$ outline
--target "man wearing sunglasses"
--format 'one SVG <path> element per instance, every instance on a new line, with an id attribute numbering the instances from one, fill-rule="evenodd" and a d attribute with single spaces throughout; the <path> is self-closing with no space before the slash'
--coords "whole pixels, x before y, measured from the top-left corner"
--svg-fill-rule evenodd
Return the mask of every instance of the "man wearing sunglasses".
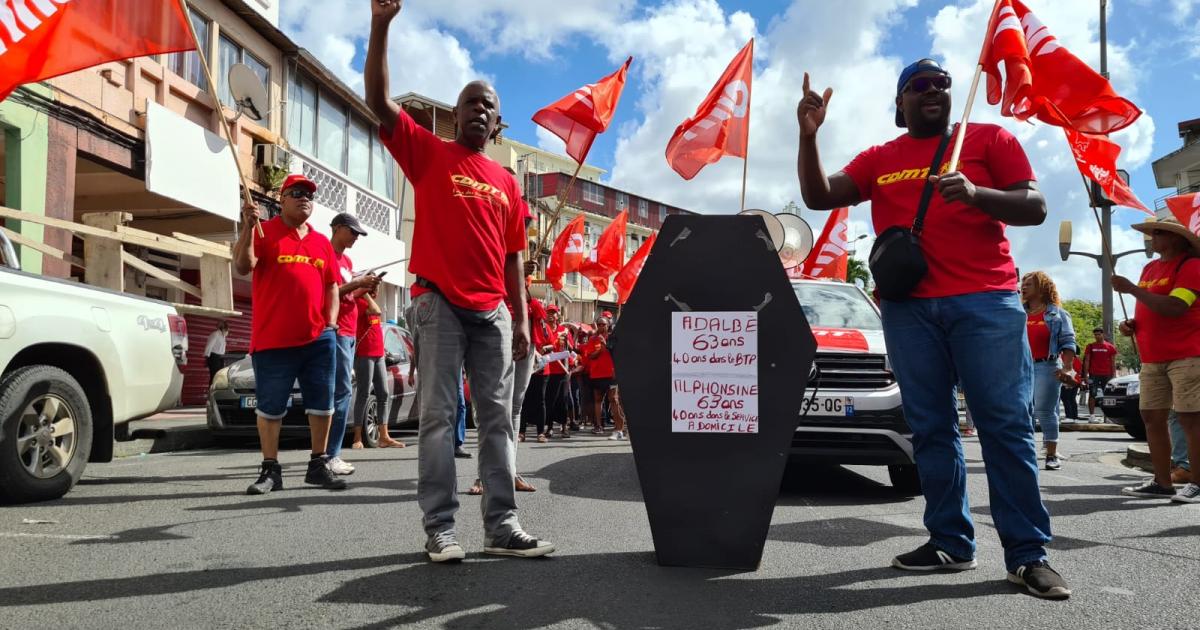
<path id="1" fill-rule="evenodd" d="M 329 239 L 315 230 L 309 223 L 316 184 L 299 174 L 287 176 L 280 191 L 281 215 L 262 223 L 262 237 L 255 235 L 255 226 L 261 217 L 257 207 L 249 203 L 244 209 L 240 236 L 234 247 L 234 267 L 239 275 L 252 274 L 252 327 L 250 347 L 256 386 L 254 403 L 263 459 L 258 480 L 248 487 L 247 494 L 262 494 L 283 489 L 278 453 L 281 422 L 291 404 L 293 384 L 298 381 L 309 424 L 312 450 L 304 482 L 334 491 L 346 488 L 346 482 L 334 476 L 328 467 L 327 443 L 333 409 L 334 377 L 339 296 L 338 291 L 337 260 Z"/>
<path id="2" fill-rule="evenodd" d="M 825 210 L 869 201 L 877 235 L 894 226 L 912 227 L 927 182 L 933 188 L 919 244 L 929 269 L 906 299 L 881 301 L 885 338 L 901 391 L 905 418 L 913 431 L 914 453 L 926 502 L 924 522 L 931 535 L 929 542 L 892 560 L 896 569 L 919 571 L 975 569 L 975 534 L 966 492 L 966 471 L 953 392 L 960 378 L 971 406 L 987 468 L 993 519 L 1003 546 L 1008 579 L 1040 597 L 1061 599 L 1071 595 L 1066 582 L 1048 565 L 1045 546 L 1050 540 L 1050 519 L 1040 497 L 1031 412 L 1032 360 L 1024 332 L 1026 317 L 1017 293 L 1017 276 L 1005 230 L 1007 225 L 1028 226 L 1044 223 L 1047 211 L 1025 153 L 1011 133 L 993 124 L 970 124 L 966 130 L 960 162 L 955 172 L 945 172 L 951 150 L 947 149 L 939 167 L 929 168 L 944 137 L 950 133 L 951 76 L 934 60 L 922 59 L 904 68 L 897 81 L 895 123 L 907 132 L 857 155 L 844 169 L 827 177 L 820 163 L 817 140 L 833 91 L 813 92 L 806 73 L 797 115 L 800 124 L 798 174 L 804 199 L 809 208 Z"/>

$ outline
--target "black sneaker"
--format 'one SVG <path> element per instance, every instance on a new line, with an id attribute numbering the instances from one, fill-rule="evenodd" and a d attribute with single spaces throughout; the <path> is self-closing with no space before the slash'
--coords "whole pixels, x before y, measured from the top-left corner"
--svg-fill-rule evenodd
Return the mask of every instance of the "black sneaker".
<path id="1" fill-rule="evenodd" d="M 1057 456 L 1047 456 L 1045 463 L 1045 469 L 1049 471 L 1055 471 L 1060 470 L 1062 466 L 1060 458 Z"/>
<path id="2" fill-rule="evenodd" d="M 305 483 L 322 487 L 323 489 L 334 490 L 339 490 L 346 489 L 347 485 L 346 481 L 334 475 L 329 468 L 327 459 L 323 456 L 310 459 L 307 472 L 305 478 Z"/>
<path id="3" fill-rule="evenodd" d="M 1161 486 L 1154 480 L 1152 479 L 1141 485 L 1128 487 L 1121 490 L 1123 495 L 1142 498 L 1165 498 L 1169 499 L 1175 496 L 1176 492 L 1172 486 Z"/>
<path id="4" fill-rule="evenodd" d="M 530 558 L 543 556 L 553 552 L 555 548 L 552 543 L 545 541 L 540 541 L 521 530 L 514 530 L 506 543 L 502 545 L 484 546 L 484 554 L 511 556 Z"/>
<path id="5" fill-rule="evenodd" d="M 1010 572 L 1007 577 L 1008 581 L 1012 583 L 1025 586 L 1030 593 L 1038 597 L 1050 599 L 1066 599 L 1070 597 L 1071 591 L 1064 579 L 1045 561 L 1041 560 L 1023 565 L 1017 568 L 1015 572 Z"/>
<path id="6" fill-rule="evenodd" d="M 247 488 L 246 494 L 251 495 L 260 495 L 284 489 L 281 476 L 282 472 L 280 464 L 274 460 L 264 460 L 261 465 L 260 474 L 257 481 Z"/>
<path id="7" fill-rule="evenodd" d="M 469 459 L 472 458 L 472 454 L 466 450 L 461 446 L 457 446 L 454 451 L 454 457 L 457 458 Z"/>
<path id="8" fill-rule="evenodd" d="M 465 558 L 465 552 L 457 541 L 455 531 L 447 530 L 429 536 L 425 548 L 431 562 L 441 562 L 460 561 Z"/>
<path id="9" fill-rule="evenodd" d="M 892 562 L 892 566 L 899 569 L 911 571 L 935 571 L 940 570 L 961 571 L 977 568 L 977 560 L 970 558 L 962 558 L 954 556 L 936 547 L 931 543 L 927 543 L 910 552 L 896 556 Z"/>

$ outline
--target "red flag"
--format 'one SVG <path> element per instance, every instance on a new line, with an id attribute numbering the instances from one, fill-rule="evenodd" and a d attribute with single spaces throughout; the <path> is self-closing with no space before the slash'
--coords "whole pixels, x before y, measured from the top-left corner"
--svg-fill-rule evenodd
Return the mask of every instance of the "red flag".
<path id="1" fill-rule="evenodd" d="M 1116 93 L 1109 82 L 1061 45 L 1045 26 L 1018 0 L 997 0 L 979 62 L 987 76 L 987 96 L 989 104 L 1001 103 L 1001 114 L 1023 120 L 1035 117 L 1048 124 L 1074 128 L 1083 132 L 1106 135 L 1131 125 L 1142 114 L 1136 105 Z M 1004 65 L 1006 81 L 1001 84 L 1000 63 Z"/>
<path id="2" fill-rule="evenodd" d="M 830 213 L 820 237 L 814 245 L 813 251 L 801 266 L 802 277 L 835 279 L 843 281 L 847 280 L 848 258 L 848 244 L 847 240 L 848 226 L 848 208 L 838 208 Z"/>
<path id="3" fill-rule="evenodd" d="M 614 280 L 618 296 L 618 304 L 624 304 L 628 299 L 634 287 L 656 239 L 657 234 L 651 234 L 648 240 L 644 242 L 616 276 Z"/>
<path id="4" fill-rule="evenodd" d="M 1189 195 L 1175 196 L 1166 199 L 1168 208 L 1180 223 L 1188 228 L 1192 233 L 1200 235 L 1200 193 L 1194 193 Z"/>
<path id="5" fill-rule="evenodd" d="M 597 82 L 583 87 L 535 113 L 532 120 L 566 142 L 566 152 L 579 163 L 583 163 L 596 135 L 606 130 L 615 112 L 626 81 L 626 75 L 633 57 L 629 57 L 620 69 Z"/>
<path id="6" fill-rule="evenodd" d="M 181 6 L 175 1 L 113 0 L 0 0 L 0 100 L 4 99 L 19 85 L 51 78 L 105 62 L 153 54 L 195 49 Z"/>
<path id="7" fill-rule="evenodd" d="M 1064 129 L 1078 167 L 1083 175 L 1099 184 L 1107 197 L 1118 205 L 1138 209 L 1152 215 L 1152 211 L 1145 207 L 1137 198 L 1126 182 L 1117 173 L 1116 163 L 1122 147 L 1102 136 L 1080 133 L 1069 127 Z"/>
<path id="8" fill-rule="evenodd" d="M 672 169 L 689 181 L 706 165 L 716 162 L 726 155 L 745 158 L 747 154 L 754 40 L 752 40 L 736 55 L 694 115 L 677 127 L 666 148 L 666 158 Z"/>
<path id="9" fill-rule="evenodd" d="M 608 290 L 609 277 L 622 268 L 624 261 L 624 257 L 626 237 L 626 227 L 628 211 L 624 209 L 605 230 L 598 240 L 596 245 L 583 262 L 579 271 L 588 279 L 599 294 L 604 295 Z"/>
<path id="10" fill-rule="evenodd" d="M 571 221 L 555 240 L 546 272 L 546 277 L 557 290 L 562 290 L 563 286 L 562 279 L 566 273 L 578 271 L 583 260 L 585 246 L 584 235 L 585 216 L 581 214 Z"/>

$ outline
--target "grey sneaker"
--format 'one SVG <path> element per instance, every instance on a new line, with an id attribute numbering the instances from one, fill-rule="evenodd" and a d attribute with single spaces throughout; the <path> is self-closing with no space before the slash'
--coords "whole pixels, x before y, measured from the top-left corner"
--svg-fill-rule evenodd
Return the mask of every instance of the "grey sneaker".
<path id="1" fill-rule="evenodd" d="M 1057 456 L 1047 456 L 1045 462 L 1045 469 L 1049 471 L 1055 471 L 1061 469 L 1062 466 L 1060 458 Z"/>
<path id="2" fill-rule="evenodd" d="M 355 467 L 349 463 L 344 461 L 339 457 L 332 457 L 328 463 L 330 471 L 336 475 L 342 476 L 347 475 L 352 475 L 355 471 Z"/>
<path id="3" fill-rule="evenodd" d="M 1167 486 L 1160 486 L 1153 478 L 1138 486 L 1133 486 L 1122 489 L 1122 494 L 1129 496 L 1141 498 L 1173 498 L 1176 493 L 1173 487 Z"/>
<path id="4" fill-rule="evenodd" d="M 511 556 L 529 558 L 543 556 L 553 552 L 555 548 L 552 543 L 538 540 L 521 530 L 515 530 L 504 545 L 496 545 L 494 541 L 483 549 L 485 554 Z"/>
<path id="5" fill-rule="evenodd" d="M 1193 483 L 1188 483 L 1171 498 L 1172 501 L 1178 503 L 1200 503 L 1200 485 Z"/>
<path id="6" fill-rule="evenodd" d="M 437 563 L 463 560 L 466 554 L 457 541 L 454 530 L 446 530 L 429 536 L 425 548 L 430 560 Z"/>

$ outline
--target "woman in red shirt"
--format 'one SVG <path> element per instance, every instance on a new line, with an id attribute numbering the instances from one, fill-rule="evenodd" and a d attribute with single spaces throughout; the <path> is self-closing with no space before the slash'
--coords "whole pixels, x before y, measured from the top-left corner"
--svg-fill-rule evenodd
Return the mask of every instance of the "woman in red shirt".
<path id="1" fill-rule="evenodd" d="M 615 382 L 615 370 L 611 354 L 607 346 L 609 331 L 612 323 L 607 318 L 601 317 L 597 322 L 597 330 L 581 353 L 588 359 L 588 368 L 594 394 L 593 402 L 594 416 L 602 427 L 602 402 L 607 398 L 614 422 L 614 432 L 609 439 L 614 440 L 625 440 L 625 418 L 620 404 Z"/>
<path id="2" fill-rule="evenodd" d="M 1200 284 L 1200 237 L 1171 216 L 1163 220 L 1136 224 L 1132 228 L 1151 236 L 1151 247 L 1160 256 L 1146 265 L 1137 284 L 1119 275 L 1112 279 L 1113 290 L 1130 294 L 1137 300 L 1134 319 L 1120 323 L 1120 332 L 1127 336 L 1135 336 L 1142 363 L 1139 407 L 1145 424 L 1155 478 L 1140 485 L 1123 489 L 1123 495 L 1168 498 L 1180 503 L 1200 503 L 1200 479 L 1193 468 L 1192 481 L 1176 493 L 1171 482 L 1170 463 L 1171 444 L 1168 432 L 1168 414 L 1174 408 L 1187 437 L 1189 455 L 1192 462 L 1200 461 L 1200 309 L 1195 306 Z M 1190 223 L 1195 223 L 1196 207 Z"/>
<path id="3" fill-rule="evenodd" d="M 382 322 L 382 310 L 374 300 L 369 292 L 358 299 L 357 336 L 354 365 L 356 384 L 354 390 L 353 415 L 354 420 L 352 448 L 363 449 L 362 432 L 366 419 L 366 409 L 369 396 L 373 389 L 376 402 L 376 416 L 381 433 L 378 445 L 382 448 L 404 448 L 405 444 L 392 438 L 388 433 L 389 405 L 391 391 L 390 384 L 391 378 L 386 366 Z"/>
<path id="4" fill-rule="evenodd" d="M 1033 389 L 1034 421 L 1041 426 L 1046 453 L 1045 470 L 1060 470 L 1062 461 L 1057 454 L 1059 427 L 1058 407 L 1062 380 L 1075 378 L 1074 365 L 1077 349 L 1071 318 L 1062 307 L 1055 283 L 1044 272 L 1038 271 L 1024 275 L 1021 282 L 1021 298 L 1027 313 L 1027 335 L 1034 366 L 1034 385 Z"/>

